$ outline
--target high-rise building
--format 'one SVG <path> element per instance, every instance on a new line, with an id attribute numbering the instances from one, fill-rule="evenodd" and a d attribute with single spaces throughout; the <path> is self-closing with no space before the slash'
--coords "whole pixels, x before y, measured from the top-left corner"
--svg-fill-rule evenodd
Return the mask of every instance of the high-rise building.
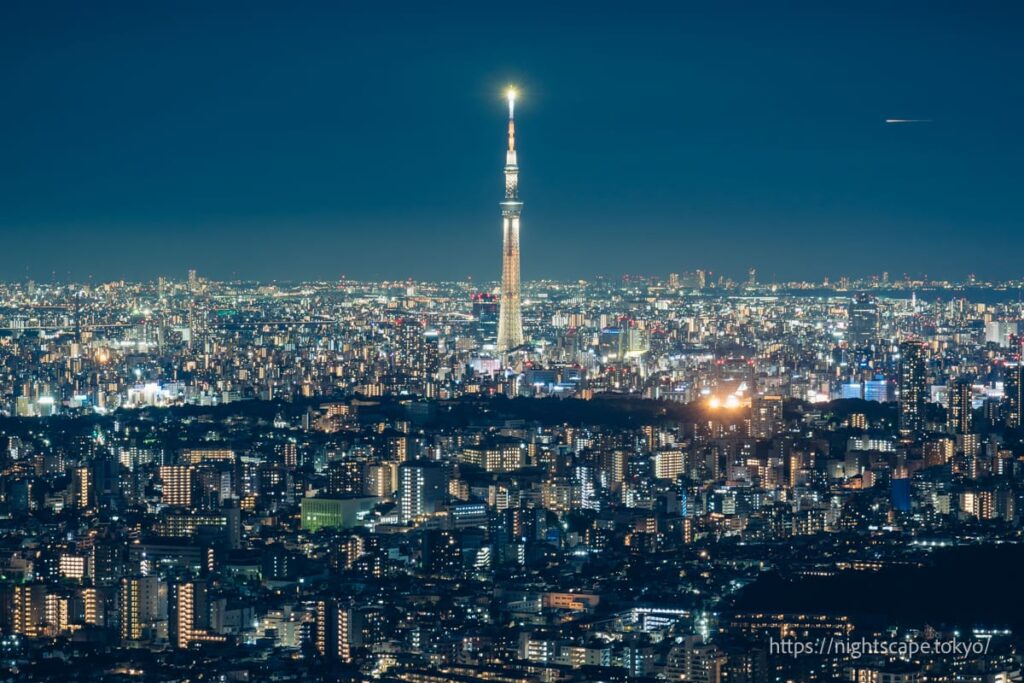
<path id="1" fill-rule="evenodd" d="M 889 402 L 892 400 L 892 386 L 891 382 L 883 377 L 876 377 L 875 379 L 864 382 L 864 399 L 868 401 Z"/>
<path id="2" fill-rule="evenodd" d="M 849 342 L 851 346 L 860 347 L 868 345 L 878 333 L 878 315 L 877 304 L 873 298 L 860 292 L 852 298 L 847 308 L 849 324 L 848 331 Z"/>
<path id="3" fill-rule="evenodd" d="M 908 437 L 925 430 L 925 408 L 927 396 L 925 370 L 924 347 L 920 341 L 905 341 L 900 344 L 899 373 L 899 429 L 901 436 Z"/>
<path id="4" fill-rule="evenodd" d="M 169 589 L 169 621 L 168 625 L 169 637 L 172 647 L 181 649 L 187 648 L 190 642 L 197 612 L 197 597 L 202 601 L 205 597 L 205 592 L 196 590 L 196 584 L 187 581 L 173 583 Z"/>
<path id="5" fill-rule="evenodd" d="M 621 327 L 610 327 L 602 329 L 599 338 L 599 349 L 602 359 L 608 362 L 616 362 L 639 357 L 648 352 L 650 348 L 650 336 L 648 330 L 632 326 L 625 326 Z"/>
<path id="6" fill-rule="evenodd" d="M 472 315 L 476 323 L 475 330 L 477 341 L 482 344 L 496 344 L 499 316 L 497 299 L 493 294 L 485 293 L 474 293 L 471 298 L 472 304 Z"/>
<path id="7" fill-rule="evenodd" d="M 397 475 L 397 464 L 393 462 L 369 463 L 366 468 L 366 476 L 363 491 L 370 495 L 386 499 L 391 498 L 398 486 Z"/>
<path id="8" fill-rule="evenodd" d="M 515 89 L 509 89 L 508 94 L 509 113 L 508 130 L 508 146 L 504 171 L 505 177 L 505 199 L 501 203 L 503 219 L 503 246 L 502 275 L 497 346 L 499 352 L 509 351 L 522 345 L 524 341 L 521 313 L 520 264 L 520 216 L 522 204 L 518 197 L 518 168 L 515 144 L 514 106 L 516 94 Z"/>
<path id="9" fill-rule="evenodd" d="M 281 450 L 282 460 L 285 467 L 292 468 L 296 467 L 298 464 L 298 451 L 297 444 L 294 442 L 290 441 L 283 444 Z"/>
<path id="10" fill-rule="evenodd" d="M 17 585 L 13 586 L 10 604 L 10 618 L 11 632 L 27 637 L 37 637 L 43 634 L 45 618 L 45 606 L 47 594 L 46 586 L 41 583 Z"/>
<path id="11" fill-rule="evenodd" d="M 154 626 L 161 616 L 161 605 L 166 605 L 166 596 L 161 597 L 161 589 L 165 587 L 155 575 L 122 579 L 120 590 L 121 639 L 129 641 L 137 641 L 143 639 L 145 629 L 150 626 Z"/>
<path id="12" fill-rule="evenodd" d="M 192 501 L 192 467 L 177 465 L 161 466 L 158 473 L 162 483 L 162 491 L 161 500 L 164 505 L 176 507 L 191 507 Z"/>
<path id="13" fill-rule="evenodd" d="M 651 470 L 655 478 L 673 480 L 684 471 L 686 461 L 686 457 L 683 450 L 676 448 L 666 448 L 656 452 L 651 456 L 652 464 Z"/>
<path id="14" fill-rule="evenodd" d="M 766 396 L 756 397 L 752 400 L 752 410 L 749 436 L 756 439 L 764 440 L 773 438 L 782 430 L 783 422 L 783 396 L 773 395 Z"/>
<path id="15" fill-rule="evenodd" d="M 210 631 L 210 604 L 206 582 L 185 580 L 171 583 L 168 589 L 168 638 L 173 648 L 181 649 L 189 648 L 190 644 L 197 641 L 214 642 L 223 642 L 226 638 Z"/>
<path id="16" fill-rule="evenodd" d="M 338 600 L 333 598 L 320 599 L 316 604 L 316 648 L 319 655 L 329 659 L 335 659 L 345 662 L 351 661 L 351 648 L 353 632 L 352 625 L 352 614 L 351 610 L 340 604 Z"/>
<path id="17" fill-rule="evenodd" d="M 83 510 L 90 507 L 92 496 L 92 474 L 89 466 L 81 466 L 74 469 L 74 503 L 76 508 Z"/>
<path id="18" fill-rule="evenodd" d="M 1004 348 L 1011 346 L 1011 341 L 1014 335 L 1018 334 L 1019 324 L 1015 321 L 988 321 L 985 326 L 985 339 L 986 343 L 991 343 Z"/>
<path id="19" fill-rule="evenodd" d="M 948 393 L 947 430 L 952 434 L 972 434 L 973 420 L 972 406 L 973 394 L 973 383 L 969 377 L 961 377 L 949 383 Z"/>
<path id="20" fill-rule="evenodd" d="M 428 461 L 408 461 L 399 466 L 399 494 L 401 519 L 406 522 L 419 516 L 435 513 L 443 502 L 445 490 L 445 480 L 444 471 L 439 463 Z"/>
<path id="21" fill-rule="evenodd" d="M 328 463 L 328 481 L 327 492 L 329 496 L 358 495 L 363 493 L 364 485 L 365 463 L 355 460 L 340 460 Z"/>
<path id="22" fill-rule="evenodd" d="M 1005 422 L 1008 427 L 1017 428 L 1022 425 L 1022 399 L 1024 399 L 1024 381 L 1024 362 L 1006 364 L 1004 379 L 1004 400 Z"/>
<path id="23" fill-rule="evenodd" d="M 422 569 L 429 574 L 444 576 L 457 576 L 462 568 L 462 555 L 458 535 L 450 530 L 428 530 L 423 534 L 421 552 Z"/>

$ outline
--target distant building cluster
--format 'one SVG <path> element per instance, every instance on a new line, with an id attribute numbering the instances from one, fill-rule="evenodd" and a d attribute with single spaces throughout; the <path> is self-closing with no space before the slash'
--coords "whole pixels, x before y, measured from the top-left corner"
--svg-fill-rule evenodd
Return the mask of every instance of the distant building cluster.
<path id="1" fill-rule="evenodd" d="M 859 291 L 761 285 L 753 271 L 743 285 L 714 280 L 709 273 L 612 281 L 528 283 L 522 289 L 523 344 L 498 348 L 500 296 L 460 283 L 220 283 L 191 274 L 187 281 L 100 285 L 6 284 L 0 289 L 0 656 L 15 678 L 73 680 L 661 681 L 1019 681 L 1019 634 L 1003 623 L 876 623 L 844 608 L 784 609 L 746 604 L 742 595 L 771 572 L 794 582 L 930 566 L 937 550 L 1021 542 L 1024 435 L 1021 422 L 1021 306 L 1012 292 L 989 286 L 982 304 L 950 286 L 928 296 L 864 285 Z M 778 657 L 769 652 L 770 638 L 860 637 L 941 638 L 966 628 L 987 629 L 995 645 L 983 655 L 964 658 Z"/>
<path id="2" fill-rule="evenodd" d="M 882 402 L 901 400 L 900 424 L 905 435 L 925 429 L 927 417 L 920 406 L 969 398 L 973 410 L 983 406 L 987 420 L 1019 420 L 1020 304 L 1008 286 L 976 288 L 991 303 L 973 303 L 966 296 L 975 291 L 931 283 L 932 302 L 898 289 L 828 290 L 759 285 L 753 277 L 744 287 L 721 279 L 708 285 L 709 273 L 673 275 L 664 280 L 631 278 L 568 283 L 538 282 L 524 286 L 522 306 L 528 341 L 514 345 L 500 343 L 500 295 L 462 283 L 348 282 L 266 285 L 210 282 L 191 272 L 187 282 L 111 283 L 99 286 L 0 284 L 0 413 L 24 417 L 113 412 L 120 408 L 183 405 L 214 406 L 245 400 L 277 400 L 358 394 L 368 397 L 405 395 L 447 400 L 469 395 L 592 397 L 608 392 L 684 402 L 701 400 L 738 401 L 747 406 L 755 392 L 818 403 L 842 397 Z"/>

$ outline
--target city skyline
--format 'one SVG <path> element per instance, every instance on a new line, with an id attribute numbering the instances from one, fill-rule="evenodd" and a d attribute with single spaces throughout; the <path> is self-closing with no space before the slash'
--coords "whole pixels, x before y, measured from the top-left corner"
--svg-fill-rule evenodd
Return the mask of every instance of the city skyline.
<path id="1" fill-rule="evenodd" d="M 371 3 L 42 3 L 0 8 L 0 131 L 0 534 L 0 654 L 6 681 L 328 683 L 1021 683 L 1024 679 L 1024 607 L 1014 591 L 1024 553 L 1024 271 L 1013 256 L 1024 249 L 1021 4 L 940 0 L 750 3 L 665 2 Z"/>
<path id="2" fill-rule="evenodd" d="M 453 6 L 428 13 L 400 2 L 394 15 L 324 6 L 281 19 L 257 4 L 241 23 L 230 11 L 186 6 L 171 22 L 155 8 L 119 7 L 104 12 L 8 10 L 4 79 L 12 104 L 0 117 L 11 138 L 0 180 L 0 220 L 9 257 L 0 267 L 0 278 L 145 279 L 196 268 L 212 277 L 256 279 L 496 279 L 493 256 L 501 242 L 489 227 L 494 188 L 492 132 L 506 81 L 522 85 L 531 147 L 525 191 L 531 196 L 531 256 L 523 268 L 523 280 L 664 273 L 703 268 L 736 277 L 752 265 L 767 279 L 815 278 L 844 269 L 854 276 L 874 272 L 1015 278 L 1017 265 L 988 253 L 993 243 L 1005 254 L 1024 246 L 1022 209 L 1014 195 L 1020 179 L 1022 97 L 1014 74 L 1017 7 L 987 2 L 968 12 L 956 4 L 820 5 L 799 2 L 784 10 L 734 14 L 696 4 L 669 8 L 653 3 L 623 16 L 612 11 L 582 19 L 564 9 L 525 4 L 510 18 L 486 8 Z M 511 56 L 500 43 L 479 38 L 493 25 L 530 46 Z M 113 32 L 102 47 L 79 36 L 106 26 Z M 444 47 L 459 38 L 467 41 L 464 55 Z M 355 68 L 368 58 L 376 61 L 372 74 Z M 887 120 L 919 120 L 917 125 L 888 125 Z M 135 55 L 141 40 L 155 49 Z"/>

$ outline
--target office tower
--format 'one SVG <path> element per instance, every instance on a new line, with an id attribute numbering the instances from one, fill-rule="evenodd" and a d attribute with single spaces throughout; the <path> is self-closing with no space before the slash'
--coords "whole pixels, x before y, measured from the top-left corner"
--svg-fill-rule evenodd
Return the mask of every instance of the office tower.
<path id="1" fill-rule="evenodd" d="M 880 377 L 876 377 L 875 379 L 864 382 L 864 399 L 868 401 L 889 402 L 892 400 L 892 385 L 890 381 Z"/>
<path id="2" fill-rule="evenodd" d="M 952 434 L 972 434 L 973 420 L 972 406 L 973 390 L 971 378 L 967 377 L 962 377 L 950 382 L 948 389 L 948 399 L 947 430 Z"/>
<path id="3" fill-rule="evenodd" d="M 478 342 L 482 344 L 496 344 L 499 317 L 497 297 L 488 293 L 474 293 L 472 297 L 472 315 L 476 322 L 476 337 Z"/>
<path id="4" fill-rule="evenodd" d="M 174 465 L 170 466 L 161 466 L 158 473 L 162 483 L 162 492 L 161 499 L 164 505 L 175 507 L 191 507 L 192 501 L 192 468 L 187 466 Z"/>
<path id="5" fill-rule="evenodd" d="M 1003 401 L 1005 414 L 1005 420 L 1007 427 L 1018 428 L 1022 426 L 1022 399 L 1024 399 L 1024 391 L 1022 391 L 1024 375 L 1024 363 L 1018 362 L 1005 365 L 1004 386 L 1004 397 Z"/>
<path id="6" fill-rule="evenodd" d="M 608 362 L 614 362 L 638 358 L 648 352 L 650 348 L 650 336 L 647 330 L 632 326 L 610 327 L 602 329 L 599 338 L 599 349 L 602 359 Z"/>
<path id="7" fill-rule="evenodd" d="M 522 204 L 518 197 L 518 168 L 515 144 L 514 105 L 516 93 L 511 88 L 508 92 L 509 115 L 508 130 L 508 147 L 506 155 L 505 176 L 505 198 L 501 205 L 503 220 L 503 246 L 502 275 L 497 346 L 499 352 L 505 352 L 520 347 L 524 343 L 520 304 L 520 216 Z"/>
<path id="8" fill-rule="evenodd" d="M 433 514 L 442 504 L 446 487 L 444 471 L 438 463 L 427 461 L 408 461 L 399 466 L 399 487 L 400 513 L 402 521 L 408 521 L 423 515 Z"/>
<path id="9" fill-rule="evenodd" d="M 157 576 L 142 576 L 122 579 L 119 593 L 121 624 L 121 640 L 132 641 L 142 640 L 146 629 L 154 626 L 161 616 L 161 605 L 167 603 L 160 598 L 163 586 Z"/>
<path id="10" fill-rule="evenodd" d="M 847 308 L 848 318 L 848 336 L 850 345 L 855 347 L 868 346 L 877 334 L 878 324 L 878 317 L 877 304 L 873 298 L 860 292 L 852 298 Z"/>
<path id="11" fill-rule="evenodd" d="M 899 431 L 901 436 L 908 437 L 924 430 L 925 418 L 926 393 L 924 347 L 920 341 L 905 341 L 900 344 L 899 375 Z"/>
<path id="12" fill-rule="evenodd" d="M 329 659 L 335 659 L 345 662 L 351 661 L 351 644 L 353 635 L 351 610 L 341 604 L 334 598 L 320 599 L 316 604 L 316 648 L 319 655 Z"/>
<path id="13" fill-rule="evenodd" d="M 765 440 L 773 438 L 782 430 L 783 422 L 783 400 L 781 396 L 773 395 L 752 398 L 752 410 L 749 436 L 756 439 Z"/>
<path id="14" fill-rule="evenodd" d="M 1011 346 L 1011 341 L 1014 336 L 1018 334 L 1018 323 L 1015 321 L 990 321 L 985 323 L 985 339 L 986 343 L 990 343 L 1005 348 Z"/>

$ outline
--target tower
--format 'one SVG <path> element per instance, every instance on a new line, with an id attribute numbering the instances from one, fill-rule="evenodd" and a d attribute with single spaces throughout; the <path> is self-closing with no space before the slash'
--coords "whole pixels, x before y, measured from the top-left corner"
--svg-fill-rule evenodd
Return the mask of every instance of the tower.
<path id="1" fill-rule="evenodd" d="M 852 298 L 847 308 L 849 322 L 848 327 L 850 344 L 856 348 L 868 346 L 877 335 L 878 329 L 878 311 L 877 304 L 874 299 L 862 293 L 858 293 Z"/>
<path id="2" fill-rule="evenodd" d="M 1012 363 L 1008 363 L 1005 368 L 1004 389 L 1005 421 L 1008 428 L 1018 428 L 1022 426 L 1022 409 L 1024 393 L 1024 360 Z"/>
<path id="3" fill-rule="evenodd" d="M 925 420 L 926 390 L 924 347 L 919 341 L 903 341 L 899 347 L 900 354 L 899 369 L 899 431 L 901 436 L 910 437 L 924 430 Z"/>
<path id="4" fill-rule="evenodd" d="M 515 143 L 514 104 L 517 93 L 513 88 L 507 92 L 509 109 L 508 134 L 508 145 L 504 170 L 505 178 L 505 199 L 500 203 L 503 219 L 503 240 L 502 275 L 497 343 L 498 352 L 505 352 L 522 345 L 524 341 L 522 328 L 520 278 L 520 245 L 519 241 L 520 219 L 522 204 L 518 197 L 518 169 Z"/>
<path id="5" fill-rule="evenodd" d="M 971 434 L 973 425 L 972 401 L 973 395 L 972 378 L 964 376 L 951 381 L 948 388 L 948 401 L 949 407 L 947 415 L 947 423 L 948 431 L 952 434 Z"/>

